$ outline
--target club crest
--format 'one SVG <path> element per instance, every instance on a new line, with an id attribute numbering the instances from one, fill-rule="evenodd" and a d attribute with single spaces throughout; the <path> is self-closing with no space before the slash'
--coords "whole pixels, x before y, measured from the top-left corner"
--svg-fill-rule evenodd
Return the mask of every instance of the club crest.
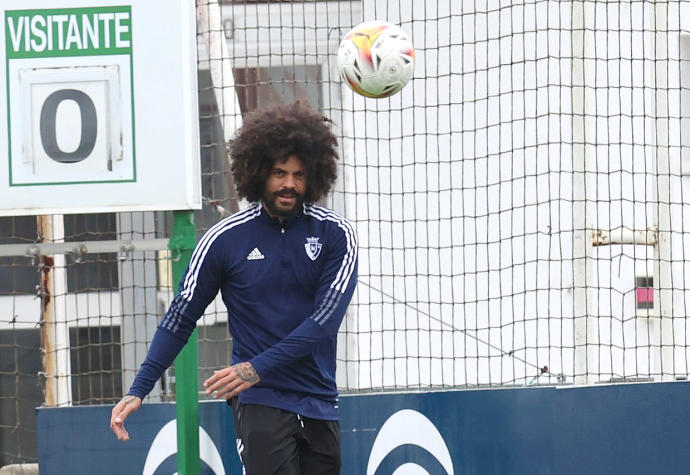
<path id="1" fill-rule="evenodd" d="M 313 261 L 317 259 L 320 253 L 322 248 L 322 244 L 318 242 L 319 237 L 306 237 L 308 243 L 304 244 L 306 253 L 309 258 Z"/>

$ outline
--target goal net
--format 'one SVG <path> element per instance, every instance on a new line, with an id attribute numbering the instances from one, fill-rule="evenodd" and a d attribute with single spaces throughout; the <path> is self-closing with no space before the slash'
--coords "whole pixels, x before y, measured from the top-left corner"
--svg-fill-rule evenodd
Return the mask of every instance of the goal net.
<path id="1" fill-rule="evenodd" d="M 225 146 L 247 111 L 276 102 L 307 101 L 334 121 L 341 154 L 337 187 L 324 203 L 353 221 L 359 236 L 359 282 L 338 338 L 338 384 L 343 392 L 679 380 L 688 378 L 690 351 L 689 306 L 690 247 L 685 226 L 690 169 L 690 3 L 679 1 L 616 1 L 414 2 L 410 0 L 284 1 L 210 1 L 198 24 L 198 73 L 203 209 L 194 213 L 198 236 L 223 217 L 248 205 L 237 200 Z M 170 238 L 171 212 L 0 217 L 0 465 L 36 460 L 34 406 L 113 403 L 128 389 L 177 284 L 171 280 L 169 251 L 153 243 Z M 415 78 L 398 94 L 378 101 L 358 96 L 341 82 L 335 58 L 342 34 L 361 21 L 379 19 L 401 25 L 416 46 Z M 199 323 L 199 379 L 229 362 L 232 343 L 222 302 L 217 298 Z M 152 241 L 149 251 L 109 248 L 101 252 L 80 252 L 79 243 Z M 176 375 L 171 368 L 149 397 L 156 402 L 174 399 Z M 30 254 L 35 242 L 73 242 L 69 252 L 45 256 Z"/>

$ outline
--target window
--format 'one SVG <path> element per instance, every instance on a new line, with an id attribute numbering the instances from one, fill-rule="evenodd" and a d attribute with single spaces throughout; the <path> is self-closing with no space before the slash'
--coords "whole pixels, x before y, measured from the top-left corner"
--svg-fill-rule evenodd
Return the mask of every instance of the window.
<path id="1" fill-rule="evenodd" d="M 35 294 L 38 281 L 37 268 L 31 264 L 31 260 L 26 257 L 0 257 L 0 295 L 19 294 Z M 31 243 L 37 241 L 37 228 L 35 216 L 0 217 L 0 244 L 14 244 Z"/>
<path id="2" fill-rule="evenodd" d="M 67 271 L 68 291 L 73 292 L 80 292 L 92 290 L 116 290 L 118 286 L 117 253 L 79 255 L 77 262 L 73 255 L 67 258 Z M 64 215 L 65 242 L 105 240 L 116 240 L 116 215 L 112 213 L 97 214 Z M 22 256 L 0 258 L 0 295 L 23 294 L 35 294 L 39 282 L 38 269 L 29 258 Z M 32 216 L 0 217 L 0 244 L 29 244 L 37 241 L 37 216 Z"/>
<path id="3" fill-rule="evenodd" d="M 11 329 L 9 330 L 0 330 L 0 467 L 9 464 L 20 463 L 37 459 L 37 445 L 35 415 L 35 408 L 43 403 L 43 396 L 40 388 L 42 383 L 39 375 L 42 370 L 41 336 L 38 329 Z"/>
<path id="4" fill-rule="evenodd" d="M 300 66 L 296 65 L 287 67 L 253 68 L 239 68 L 234 70 L 234 75 L 241 112 L 245 113 L 260 107 L 278 103 L 289 103 L 299 99 L 307 102 L 314 108 L 320 108 L 320 67 L 315 65 Z"/>
<path id="5" fill-rule="evenodd" d="M 70 351 L 72 398 L 75 405 L 106 404 L 117 402 L 120 398 L 122 393 L 120 334 L 120 327 L 84 327 L 70 329 Z"/>
<path id="6" fill-rule="evenodd" d="M 108 290 L 117 290 L 119 286 L 117 263 L 117 253 L 100 253 L 79 256 L 77 261 L 72 255 L 67 258 L 67 283 L 69 292 L 78 292 Z M 64 215 L 65 242 L 112 240 L 117 239 L 116 228 L 116 215 L 112 213 L 103 213 L 99 214 Z"/>

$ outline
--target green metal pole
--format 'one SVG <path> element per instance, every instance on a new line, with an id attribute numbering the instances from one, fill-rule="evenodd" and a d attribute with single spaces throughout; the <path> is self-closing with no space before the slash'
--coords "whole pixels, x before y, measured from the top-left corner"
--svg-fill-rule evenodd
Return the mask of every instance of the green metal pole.
<path id="1" fill-rule="evenodd" d="M 186 344 L 175 360 L 175 368 L 176 382 L 175 386 L 176 398 L 177 438 L 178 450 L 177 454 L 178 464 L 178 474 L 183 475 L 200 475 L 199 436 L 198 362 L 198 348 L 197 333 L 195 329 Z M 173 285 L 178 285 L 188 265 L 196 243 L 193 211 L 174 211 L 174 219 L 169 246 L 172 256 Z"/>

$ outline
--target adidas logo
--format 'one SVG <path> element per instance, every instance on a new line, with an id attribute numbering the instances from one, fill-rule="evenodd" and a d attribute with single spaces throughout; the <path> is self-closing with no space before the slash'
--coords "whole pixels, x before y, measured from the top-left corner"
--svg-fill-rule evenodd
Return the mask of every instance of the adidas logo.
<path id="1" fill-rule="evenodd" d="M 247 260 L 257 260 L 264 259 L 264 255 L 260 252 L 258 248 L 254 248 L 247 256 Z"/>

